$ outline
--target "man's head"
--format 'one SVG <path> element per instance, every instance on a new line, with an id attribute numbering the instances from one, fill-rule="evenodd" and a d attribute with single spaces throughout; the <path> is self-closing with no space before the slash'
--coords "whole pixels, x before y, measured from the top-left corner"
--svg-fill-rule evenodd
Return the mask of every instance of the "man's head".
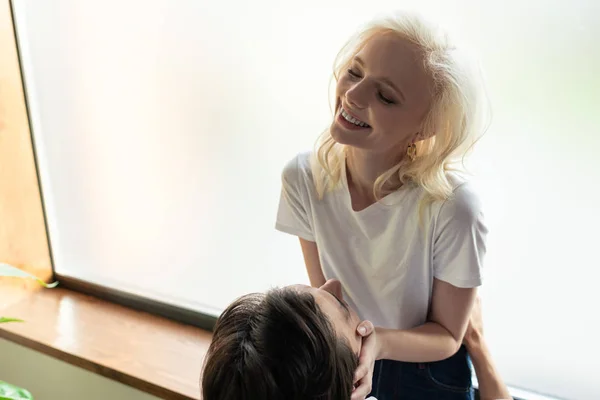
<path id="1" fill-rule="evenodd" d="M 203 400 L 331 400 L 350 399 L 353 387 L 353 377 L 357 366 L 362 338 L 355 333 L 360 319 L 343 301 L 339 282 L 331 279 L 319 289 L 298 285 L 272 290 L 265 294 L 250 294 L 237 299 L 222 313 L 214 329 L 212 342 L 207 353 L 202 376 Z"/>

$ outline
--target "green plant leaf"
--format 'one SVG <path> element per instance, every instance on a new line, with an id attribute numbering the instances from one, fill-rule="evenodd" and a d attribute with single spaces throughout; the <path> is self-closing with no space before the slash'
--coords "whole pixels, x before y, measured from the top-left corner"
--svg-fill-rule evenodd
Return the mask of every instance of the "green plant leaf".
<path id="1" fill-rule="evenodd" d="M 33 397 L 30 392 L 26 390 L 10 384 L 0 381 L 0 400 L 33 400 Z"/>
<path id="2" fill-rule="evenodd" d="M 0 317 L 0 323 L 17 322 L 24 322 L 23 320 L 15 318 L 7 317 Z"/>
<path id="3" fill-rule="evenodd" d="M 7 277 L 16 277 L 34 279 L 43 286 L 47 288 L 53 288 L 57 286 L 59 282 L 55 282 L 48 284 L 39 278 L 34 275 L 28 273 L 10 265 L 4 263 L 0 263 L 0 277 L 4 276 Z"/>

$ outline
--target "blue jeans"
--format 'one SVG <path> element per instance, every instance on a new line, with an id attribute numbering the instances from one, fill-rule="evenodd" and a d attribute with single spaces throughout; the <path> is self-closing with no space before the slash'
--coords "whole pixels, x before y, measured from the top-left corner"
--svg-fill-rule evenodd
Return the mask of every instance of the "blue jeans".
<path id="1" fill-rule="evenodd" d="M 412 363 L 387 360 L 380 360 L 375 363 L 372 391 L 370 395 L 375 397 L 379 400 L 426 400 L 430 399 L 441 400 L 472 400 L 474 396 L 471 378 L 470 359 L 463 345 L 455 355 L 442 361 L 427 363 Z"/>

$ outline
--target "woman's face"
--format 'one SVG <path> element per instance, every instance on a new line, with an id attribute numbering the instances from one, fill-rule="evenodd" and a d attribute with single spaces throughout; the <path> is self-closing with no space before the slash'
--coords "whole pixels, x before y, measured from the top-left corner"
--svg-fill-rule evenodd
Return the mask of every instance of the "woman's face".
<path id="1" fill-rule="evenodd" d="M 314 288 L 309 286 L 297 285 L 298 289 L 304 291 L 310 291 L 322 311 L 329 319 L 333 325 L 337 335 L 345 338 L 355 354 L 359 355 L 362 343 L 362 338 L 357 332 L 357 328 L 361 321 L 357 313 L 344 301 L 342 293 L 342 287 L 339 281 L 334 279 L 330 279 L 324 285 L 319 288 Z"/>
<path id="2" fill-rule="evenodd" d="M 393 34 L 387 33 L 375 35 L 351 60 L 347 68 L 339 76 L 336 89 L 336 115 L 330 130 L 333 139 L 339 143 L 380 153 L 404 154 L 408 145 L 422 139 L 419 135 L 422 122 L 430 106 L 432 89 L 432 82 L 424 67 L 423 57 L 419 52 L 417 46 Z"/>

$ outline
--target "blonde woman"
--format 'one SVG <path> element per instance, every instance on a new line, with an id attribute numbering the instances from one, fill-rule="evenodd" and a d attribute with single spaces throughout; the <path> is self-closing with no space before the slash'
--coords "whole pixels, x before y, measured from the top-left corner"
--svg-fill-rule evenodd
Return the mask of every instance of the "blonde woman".
<path id="1" fill-rule="evenodd" d="M 279 230 L 299 237 L 311 286 L 320 287 L 331 277 L 340 280 L 348 303 L 367 322 L 359 326 L 356 334 L 364 337 L 351 400 L 364 399 L 370 394 L 379 400 L 402 399 L 472 399 L 471 376 L 468 355 L 462 343 L 478 285 L 482 284 L 481 271 L 487 232 L 479 199 L 468 182 L 459 177 L 454 168 L 483 131 L 484 99 L 478 66 L 448 36 L 440 27 L 413 13 L 398 13 L 373 21 L 353 37 L 337 56 L 334 75 L 336 82 L 334 120 L 318 142 L 315 152 L 299 154 L 285 166 L 282 176 L 283 186 L 276 226 Z"/>

